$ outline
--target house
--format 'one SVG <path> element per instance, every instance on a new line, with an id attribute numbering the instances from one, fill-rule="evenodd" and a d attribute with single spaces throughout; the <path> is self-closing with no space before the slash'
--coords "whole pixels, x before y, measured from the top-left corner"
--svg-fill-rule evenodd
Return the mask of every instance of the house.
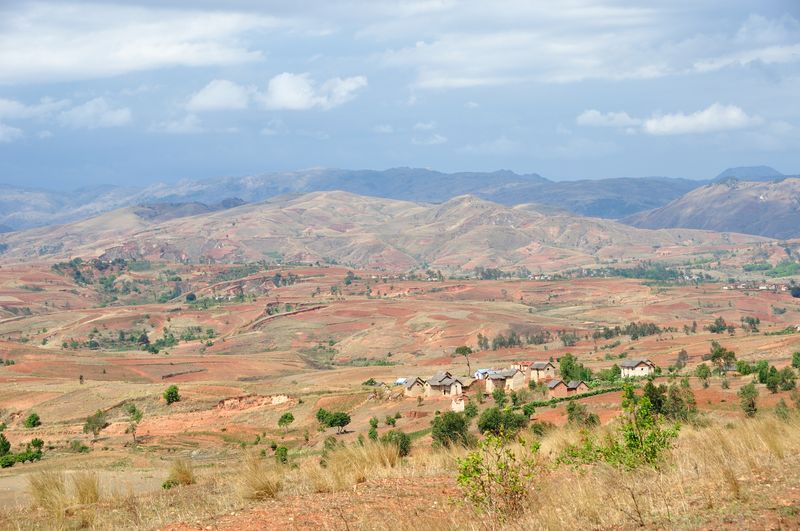
<path id="1" fill-rule="evenodd" d="M 548 390 L 549 398 L 555 398 L 566 397 L 568 394 L 567 385 L 560 379 L 553 379 L 547 384 Z"/>
<path id="2" fill-rule="evenodd" d="M 480 368 L 475 371 L 474 375 L 473 375 L 476 380 L 481 380 L 487 378 L 490 373 L 496 372 L 492 369 L 486 368 Z"/>
<path id="3" fill-rule="evenodd" d="M 490 373 L 486 380 L 486 392 L 491 394 L 496 389 L 502 389 L 508 392 L 524 388 L 526 385 L 525 375 L 517 369 L 512 368 Z"/>
<path id="4" fill-rule="evenodd" d="M 655 372 L 656 368 L 655 364 L 649 360 L 645 359 L 626 359 L 619 364 L 621 371 L 621 378 L 636 377 L 642 377 L 647 376 Z"/>
<path id="5" fill-rule="evenodd" d="M 589 387 L 585 382 L 581 381 L 573 380 L 566 384 L 567 390 L 567 394 L 580 394 L 589 391 Z"/>
<path id="6" fill-rule="evenodd" d="M 554 363 L 549 361 L 545 362 L 534 362 L 531 366 L 530 382 L 531 381 L 538 383 L 544 381 L 548 381 L 556 377 L 556 367 Z"/>
<path id="7" fill-rule="evenodd" d="M 426 386 L 425 381 L 418 377 L 411 377 L 406 379 L 406 383 L 404 385 L 404 391 L 403 389 L 404 396 L 411 397 L 415 397 L 422 396 L 425 392 Z"/>
<path id="8" fill-rule="evenodd" d="M 448 372 L 442 372 L 433 376 L 425 382 L 424 391 L 426 397 L 447 396 L 460 396 L 462 393 L 462 382 L 458 379 L 454 377 Z"/>

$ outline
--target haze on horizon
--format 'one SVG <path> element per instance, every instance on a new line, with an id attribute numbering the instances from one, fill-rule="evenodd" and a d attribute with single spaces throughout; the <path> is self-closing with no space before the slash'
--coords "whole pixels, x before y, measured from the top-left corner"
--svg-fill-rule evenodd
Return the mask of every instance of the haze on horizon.
<path id="1" fill-rule="evenodd" d="M 515 0 L 492 2 L 442 0 L 317 2 L 259 2 L 243 0 L 220 2 L 137 1 L 127 2 L 3 2 L 0 6 L 0 183 L 64 189 L 99 183 L 133 185 L 324 166 L 346 168 L 428 167 L 443 171 L 510 169 L 520 173 L 535 172 L 552 179 L 661 175 L 708 179 L 726 167 L 765 164 L 789 174 L 800 170 L 800 4 L 794 0 L 737 1 L 658 1 L 571 0 L 559 3 Z"/>

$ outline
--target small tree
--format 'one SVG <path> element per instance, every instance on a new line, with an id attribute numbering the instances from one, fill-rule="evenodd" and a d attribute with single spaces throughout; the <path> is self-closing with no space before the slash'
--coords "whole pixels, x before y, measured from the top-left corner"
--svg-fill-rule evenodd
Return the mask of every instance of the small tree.
<path id="1" fill-rule="evenodd" d="M 460 346 L 455 349 L 456 354 L 464 357 L 466 361 L 468 368 L 468 373 L 471 377 L 472 374 L 469 356 L 473 353 L 472 349 L 468 346 Z"/>
<path id="2" fill-rule="evenodd" d="M 171 385 L 163 392 L 163 397 L 166 401 L 168 406 L 181 400 L 178 387 L 175 385 Z"/>
<path id="3" fill-rule="evenodd" d="M 468 433 L 468 428 L 469 422 L 464 414 L 448 411 L 436 417 L 435 417 L 432 423 L 432 429 L 431 434 L 434 444 L 446 447 L 457 445 L 467 446 L 469 442 Z"/>
<path id="4" fill-rule="evenodd" d="M 586 406 L 573 400 L 569 402 L 566 409 L 567 413 L 568 423 L 579 426 L 588 427 L 593 427 L 599 425 L 600 420 L 597 414 L 593 413 L 589 413 Z"/>
<path id="5" fill-rule="evenodd" d="M 129 403 L 126 407 L 126 412 L 128 416 L 128 426 L 126 432 L 132 435 L 133 443 L 135 446 L 136 442 L 136 433 L 138 425 L 141 421 L 143 417 L 143 414 L 134 403 Z"/>
<path id="6" fill-rule="evenodd" d="M 472 401 L 468 401 L 465 405 L 464 412 L 464 416 L 469 420 L 473 419 L 473 418 L 477 417 L 478 413 L 478 408 L 476 404 Z"/>
<path id="7" fill-rule="evenodd" d="M 792 353 L 792 364 L 791 362 L 792 367 L 797 368 L 795 369 L 800 369 L 800 351 Z"/>
<path id="8" fill-rule="evenodd" d="M 275 450 L 274 454 L 276 461 L 280 464 L 286 464 L 288 461 L 288 448 L 285 446 L 278 446 Z"/>
<path id="9" fill-rule="evenodd" d="M 0 433 L 0 457 L 7 455 L 10 451 L 11 447 L 10 443 L 4 434 Z"/>
<path id="10" fill-rule="evenodd" d="M 335 412 L 330 414 L 330 416 L 328 419 L 328 426 L 337 428 L 337 433 L 342 434 L 346 426 L 350 424 L 351 420 L 350 415 L 345 412 Z"/>
<path id="11" fill-rule="evenodd" d="M 754 417 L 757 411 L 757 405 L 756 400 L 758 396 L 758 391 L 753 381 L 744 386 L 739 390 L 738 395 L 740 398 L 740 402 L 742 409 L 747 417 Z"/>
<path id="12" fill-rule="evenodd" d="M 411 446 L 411 439 L 409 435 L 400 430 L 390 430 L 381 437 L 381 442 L 385 444 L 394 444 L 398 449 L 400 457 L 408 456 Z"/>
<path id="13" fill-rule="evenodd" d="M 498 408 L 503 408 L 507 401 L 507 397 L 506 393 L 504 389 L 495 389 L 492 393 L 492 397 L 494 401 Z"/>
<path id="14" fill-rule="evenodd" d="M 38 414 L 32 411 L 25 420 L 23 424 L 25 428 L 33 428 L 37 427 L 41 425 L 41 420 Z"/>
<path id="15" fill-rule="evenodd" d="M 283 428 L 285 434 L 286 434 L 290 425 L 294 422 L 295 418 L 291 412 L 286 412 L 279 418 L 278 423 L 279 427 Z"/>
<path id="16" fill-rule="evenodd" d="M 702 363 L 696 367 L 695 371 L 695 375 L 702 380 L 704 386 L 706 389 L 709 385 L 708 380 L 711 375 L 711 371 L 709 367 L 704 363 Z"/>
<path id="17" fill-rule="evenodd" d="M 94 414 L 87 417 L 87 418 L 83 427 L 83 433 L 92 433 L 94 441 L 96 440 L 100 432 L 108 426 L 106 415 L 103 411 L 99 410 Z"/>
<path id="18" fill-rule="evenodd" d="M 511 435 L 517 432 L 528 423 L 528 418 L 523 414 L 519 414 L 509 410 L 501 410 L 497 407 L 485 409 L 480 416 L 477 424 L 478 428 L 481 433 L 490 433 L 496 435 L 502 434 Z"/>

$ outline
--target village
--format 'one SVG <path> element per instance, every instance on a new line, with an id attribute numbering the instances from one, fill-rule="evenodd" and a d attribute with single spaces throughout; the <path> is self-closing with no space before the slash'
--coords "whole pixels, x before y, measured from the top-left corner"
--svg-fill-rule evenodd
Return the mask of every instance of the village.
<path id="1" fill-rule="evenodd" d="M 480 401 L 486 396 L 491 396 L 497 391 L 511 393 L 526 390 L 540 390 L 546 400 L 562 399 L 577 397 L 590 391 L 589 384 L 582 380 L 573 380 L 565 381 L 557 376 L 558 368 L 554 361 L 515 361 L 505 368 L 479 368 L 469 377 L 454 376 L 450 371 L 438 372 L 427 379 L 417 376 L 396 378 L 394 386 L 402 386 L 402 397 L 420 399 L 451 399 L 451 411 L 463 412 L 467 401 L 474 397 Z M 656 365 L 648 359 L 625 359 L 619 365 L 621 379 L 645 378 L 658 372 Z"/>

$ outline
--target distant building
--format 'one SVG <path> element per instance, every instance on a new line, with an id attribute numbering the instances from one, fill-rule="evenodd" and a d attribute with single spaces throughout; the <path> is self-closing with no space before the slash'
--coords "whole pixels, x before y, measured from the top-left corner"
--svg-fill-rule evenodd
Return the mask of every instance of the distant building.
<path id="1" fill-rule="evenodd" d="M 404 384 L 404 396 L 412 397 L 416 397 L 421 396 L 425 393 L 426 386 L 424 380 L 418 377 L 410 377 L 412 378 L 407 378 Z"/>
<path id="2" fill-rule="evenodd" d="M 566 384 L 567 390 L 567 394 L 580 394 L 589 391 L 589 387 L 585 382 L 581 381 L 573 380 Z"/>
<path id="3" fill-rule="evenodd" d="M 448 372 L 442 372 L 433 376 L 425 382 L 425 396 L 430 397 L 445 396 L 449 397 L 460 396 L 462 393 L 462 382 L 458 379 L 454 377 Z"/>
<path id="4" fill-rule="evenodd" d="M 619 364 L 621 372 L 621 377 L 625 378 L 630 377 L 644 377 L 654 373 L 656 369 L 656 367 L 654 363 L 648 359 L 626 359 Z"/>
<path id="5" fill-rule="evenodd" d="M 526 385 L 526 379 L 524 373 L 515 368 L 491 372 L 486 379 L 486 392 L 491 394 L 496 389 L 502 389 L 508 392 L 524 388 Z"/>
<path id="6" fill-rule="evenodd" d="M 559 398 L 568 396 L 568 392 L 567 385 L 560 379 L 554 379 L 547 383 L 549 398 Z"/>

